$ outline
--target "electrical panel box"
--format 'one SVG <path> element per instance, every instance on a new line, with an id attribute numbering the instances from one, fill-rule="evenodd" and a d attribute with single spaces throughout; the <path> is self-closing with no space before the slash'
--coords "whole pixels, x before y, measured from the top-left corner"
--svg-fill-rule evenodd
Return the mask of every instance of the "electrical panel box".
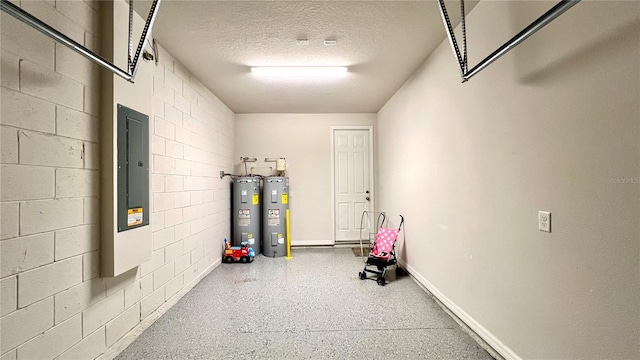
<path id="1" fill-rule="evenodd" d="M 149 117 L 143 114 L 122 105 L 118 104 L 117 129 L 118 164 L 117 181 L 118 186 L 117 205 L 117 218 L 118 232 L 126 231 L 149 224 L 150 211 L 149 206 Z"/>

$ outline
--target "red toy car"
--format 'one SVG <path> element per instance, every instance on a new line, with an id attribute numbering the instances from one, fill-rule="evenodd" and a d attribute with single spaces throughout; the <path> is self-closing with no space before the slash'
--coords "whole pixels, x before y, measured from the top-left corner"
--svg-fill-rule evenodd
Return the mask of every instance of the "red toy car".
<path id="1" fill-rule="evenodd" d="M 253 248 L 249 247 L 247 242 L 242 242 L 240 246 L 231 246 L 230 242 L 225 239 L 226 247 L 223 258 L 223 262 L 230 263 L 238 261 L 245 263 L 252 262 L 255 257 L 255 253 Z"/>

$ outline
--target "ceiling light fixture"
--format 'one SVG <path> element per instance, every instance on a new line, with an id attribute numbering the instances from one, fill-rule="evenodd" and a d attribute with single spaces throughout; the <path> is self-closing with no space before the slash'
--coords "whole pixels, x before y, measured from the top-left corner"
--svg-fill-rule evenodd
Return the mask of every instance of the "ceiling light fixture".
<path id="1" fill-rule="evenodd" d="M 251 72 L 256 75 L 261 76 L 286 76 L 290 77 L 295 76 L 305 77 L 324 76 L 339 76 L 347 73 L 347 67 L 339 66 L 264 66 L 259 67 L 252 67 Z"/>

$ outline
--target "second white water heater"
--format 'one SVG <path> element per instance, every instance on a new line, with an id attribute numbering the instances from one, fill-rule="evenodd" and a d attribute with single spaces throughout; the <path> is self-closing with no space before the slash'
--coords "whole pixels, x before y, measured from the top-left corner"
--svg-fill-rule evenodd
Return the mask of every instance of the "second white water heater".
<path id="1" fill-rule="evenodd" d="M 286 211 L 289 207 L 289 177 L 270 176 L 265 178 L 263 184 L 263 230 L 262 253 L 268 257 L 281 257 L 286 255 Z"/>

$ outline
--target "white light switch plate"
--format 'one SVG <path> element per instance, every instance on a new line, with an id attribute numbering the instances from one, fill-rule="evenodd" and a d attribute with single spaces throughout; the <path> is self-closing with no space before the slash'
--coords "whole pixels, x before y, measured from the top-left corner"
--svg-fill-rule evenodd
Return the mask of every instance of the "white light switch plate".
<path id="1" fill-rule="evenodd" d="M 539 230 L 547 232 L 551 232 L 551 213 L 546 211 L 539 211 Z"/>

